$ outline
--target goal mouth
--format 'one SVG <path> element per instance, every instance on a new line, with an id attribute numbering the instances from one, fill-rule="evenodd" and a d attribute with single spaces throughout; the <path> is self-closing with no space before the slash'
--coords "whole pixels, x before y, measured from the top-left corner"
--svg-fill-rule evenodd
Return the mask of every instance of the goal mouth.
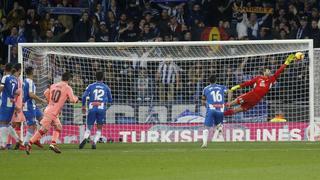
<path id="1" fill-rule="evenodd" d="M 259 41 L 161 42 L 107 43 L 19 43 L 19 61 L 25 67 L 33 65 L 35 70 L 34 80 L 37 87 L 37 94 L 41 96 L 48 85 L 59 81 L 63 72 L 68 71 L 74 75 L 71 85 L 76 95 L 81 96 L 86 87 L 91 83 L 95 82 L 95 72 L 100 71 L 105 72 L 104 82 L 109 86 L 112 92 L 114 101 L 106 113 L 106 123 L 103 127 L 102 136 L 115 142 L 194 142 L 201 141 L 204 120 L 206 116 L 206 108 L 201 103 L 202 90 L 209 84 L 208 77 L 212 74 L 216 75 L 218 84 L 224 85 L 229 88 L 260 75 L 263 68 L 268 67 L 272 74 L 283 64 L 288 55 L 299 51 L 305 54 L 304 60 L 290 64 L 277 80 L 265 97 L 255 106 L 246 112 L 224 118 L 224 130 L 221 136 L 212 131 L 209 136 L 210 141 L 295 141 L 314 140 L 314 128 L 307 128 L 314 123 L 314 94 L 313 49 L 312 40 L 267 40 Z M 78 143 L 82 140 L 85 127 L 86 116 L 81 113 L 81 104 L 71 104 L 67 103 L 64 107 L 60 118 L 63 124 L 62 138 L 59 140 L 63 143 Z M 254 87 L 248 87 L 235 91 L 232 100 L 249 91 Z"/>

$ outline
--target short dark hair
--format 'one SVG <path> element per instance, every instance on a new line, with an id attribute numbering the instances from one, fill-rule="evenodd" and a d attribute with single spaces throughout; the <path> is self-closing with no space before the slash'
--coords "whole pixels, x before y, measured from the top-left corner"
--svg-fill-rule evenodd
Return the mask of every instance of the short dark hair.
<path id="1" fill-rule="evenodd" d="M 14 66 L 10 63 L 6 63 L 8 64 L 5 64 L 5 70 L 4 68 L 5 72 L 11 72 L 13 67 Z"/>
<path id="2" fill-rule="evenodd" d="M 21 63 L 16 63 L 15 65 L 14 63 L 12 70 L 11 69 L 12 74 L 16 72 L 21 70 L 21 65 L 22 67 Z"/>
<path id="3" fill-rule="evenodd" d="M 210 75 L 208 79 L 211 84 L 216 82 L 216 76 L 214 75 Z"/>
<path id="4" fill-rule="evenodd" d="M 32 75 L 33 73 L 34 68 L 30 66 L 28 67 L 27 67 L 25 71 L 26 73 L 26 75 Z"/>
<path id="5" fill-rule="evenodd" d="M 62 81 L 68 81 L 72 78 L 72 74 L 68 72 L 66 72 L 62 74 Z"/>
<path id="6" fill-rule="evenodd" d="M 97 81 L 102 81 L 104 77 L 104 73 L 102 71 L 98 71 L 97 73 L 96 71 L 96 77 Z"/>

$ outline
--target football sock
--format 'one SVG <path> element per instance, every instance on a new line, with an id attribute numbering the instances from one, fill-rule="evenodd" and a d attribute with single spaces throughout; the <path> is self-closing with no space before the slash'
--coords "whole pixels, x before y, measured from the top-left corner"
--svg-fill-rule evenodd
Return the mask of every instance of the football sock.
<path id="1" fill-rule="evenodd" d="M 5 147 L 7 143 L 7 136 L 8 134 L 7 127 L 0 127 L 0 145 L 1 147 Z"/>
<path id="2" fill-rule="evenodd" d="M 8 129 L 8 133 L 18 142 L 20 139 L 18 135 L 12 126 L 9 126 Z"/>
<path id="3" fill-rule="evenodd" d="M 54 130 L 53 132 L 52 139 L 52 143 L 55 144 L 56 143 L 58 139 L 60 134 L 60 130 Z"/>
<path id="4" fill-rule="evenodd" d="M 27 144 L 30 140 L 34 133 L 34 129 L 30 128 L 29 128 L 26 133 L 26 135 L 24 139 L 24 144 Z"/>
<path id="5" fill-rule="evenodd" d="M 203 132 L 203 144 L 207 144 L 209 131 L 208 129 L 204 129 Z"/>
<path id="6" fill-rule="evenodd" d="M 94 144 L 96 144 L 99 140 L 101 135 L 101 131 L 99 130 L 97 130 L 94 138 Z"/>
<path id="7" fill-rule="evenodd" d="M 41 139 L 41 137 L 45 134 L 42 130 L 38 130 L 33 136 L 30 140 L 29 142 L 32 144 L 33 143 Z"/>
<path id="8" fill-rule="evenodd" d="M 92 132 L 88 129 L 87 129 L 84 134 L 84 139 L 88 139 L 90 135 L 90 132 Z"/>

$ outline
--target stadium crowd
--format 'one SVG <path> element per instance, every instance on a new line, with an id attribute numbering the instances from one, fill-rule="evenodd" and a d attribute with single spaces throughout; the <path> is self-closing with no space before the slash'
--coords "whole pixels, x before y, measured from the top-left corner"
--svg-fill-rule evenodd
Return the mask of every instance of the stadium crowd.
<path id="1" fill-rule="evenodd" d="M 33 0 L 27 1 L 23 0 L 5 0 L 0 2 L 0 56 L 2 64 L 6 63 L 9 56 L 12 63 L 17 62 L 17 43 L 22 42 L 122 42 L 145 41 L 192 41 L 205 40 L 203 33 L 207 27 L 218 27 L 221 40 L 238 40 L 293 39 L 300 39 L 309 38 L 314 39 L 315 47 L 319 47 L 320 39 L 319 22 L 319 10 L 320 4 L 318 0 L 198 0 L 178 0 L 174 1 L 160 0 Z M 251 77 L 258 74 L 248 74 L 252 69 L 240 61 L 232 67 L 214 63 L 202 71 L 201 66 L 196 63 L 188 64 L 191 68 L 180 71 L 179 64 L 172 65 L 163 63 L 153 65 L 154 69 L 147 69 L 141 68 L 138 73 L 134 63 L 117 65 L 110 62 L 104 66 L 111 78 L 115 78 L 112 73 L 120 74 L 118 78 L 109 81 L 112 87 L 112 82 L 122 82 L 116 87 L 123 87 L 116 95 L 126 91 L 132 85 L 137 87 L 137 91 L 131 95 L 133 99 L 144 99 L 146 95 L 153 94 L 146 87 L 156 86 L 157 81 L 160 90 L 158 100 L 178 98 L 179 92 L 185 93 L 190 92 L 187 87 L 193 89 L 187 96 L 198 97 L 200 92 L 204 85 L 203 81 L 209 71 L 213 69 L 228 72 L 221 79 L 228 79 L 229 86 L 238 81 L 249 79 L 241 76 Z M 79 88 L 79 94 L 88 82 L 78 81 L 84 77 L 76 76 Z M 281 62 L 273 61 L 273 57 L 267 57 L 266 65 L 273 64 L 277 67 Z M 173 72 L 170 78 L 164 79 L 162 74 L 165 68 Z M 249 7 L 260 7 L 260 9 L 249 12 Z M 9 54 L 7 49 L 9 44 L 11 48 Z M 186 93 L 180 96 L 186 97 Z M 133 76 L 136 81 L 132 81 Z"/>
<path id="2" fill-rule="evenodd" d="M 202 40 L 201 35 L 205 28 L 215 26 L 219 28 L 221 40 L 254 39 L 297 39 L 310 38 L 315 40 L 315 46 L 319 47 L 320 38 L 319 25 L 319 0 L 223 0 L 178 0 L 174 1 L 160 0 L 45 0 L 2 0 L 0 4 L 0 40 L 1 50 L 0 55 L 3 65 L 11 55 L 13 61 L 17 60 L 17 52 L 15 48 L 8 55 L 7 50 L 8 45 L 15 46 L 20 42 L 79 42 L 150 41 L 187 41 Z M 259 11 L 252 13 L 247 13 L 239 7 L 256 7 L 269 8 L 274 13 Z M 80 8 L 72 14 L 68 8 Z M 62 8 L 62 11 L 55 11 L 55 7 Z"/>

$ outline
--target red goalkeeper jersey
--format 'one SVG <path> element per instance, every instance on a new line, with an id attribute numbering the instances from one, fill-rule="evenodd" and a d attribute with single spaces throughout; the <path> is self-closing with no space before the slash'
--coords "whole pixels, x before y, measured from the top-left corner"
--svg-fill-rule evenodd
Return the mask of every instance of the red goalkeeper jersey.
<path id="1" fill-rule="evenodd" d="M 285 69 L 287 65 L 283 64 L 275 73 L 274 75 L 270 76 L 257 76 L 254 78 L 241 84 L 240 85 L 241 88 L 254 85 L 254 88 L 249 92 L 252 92 L 256 94 L 257 96 L 262 97 L 266 95 L 269 91 L 273 84 L 284 70 Z"/>

